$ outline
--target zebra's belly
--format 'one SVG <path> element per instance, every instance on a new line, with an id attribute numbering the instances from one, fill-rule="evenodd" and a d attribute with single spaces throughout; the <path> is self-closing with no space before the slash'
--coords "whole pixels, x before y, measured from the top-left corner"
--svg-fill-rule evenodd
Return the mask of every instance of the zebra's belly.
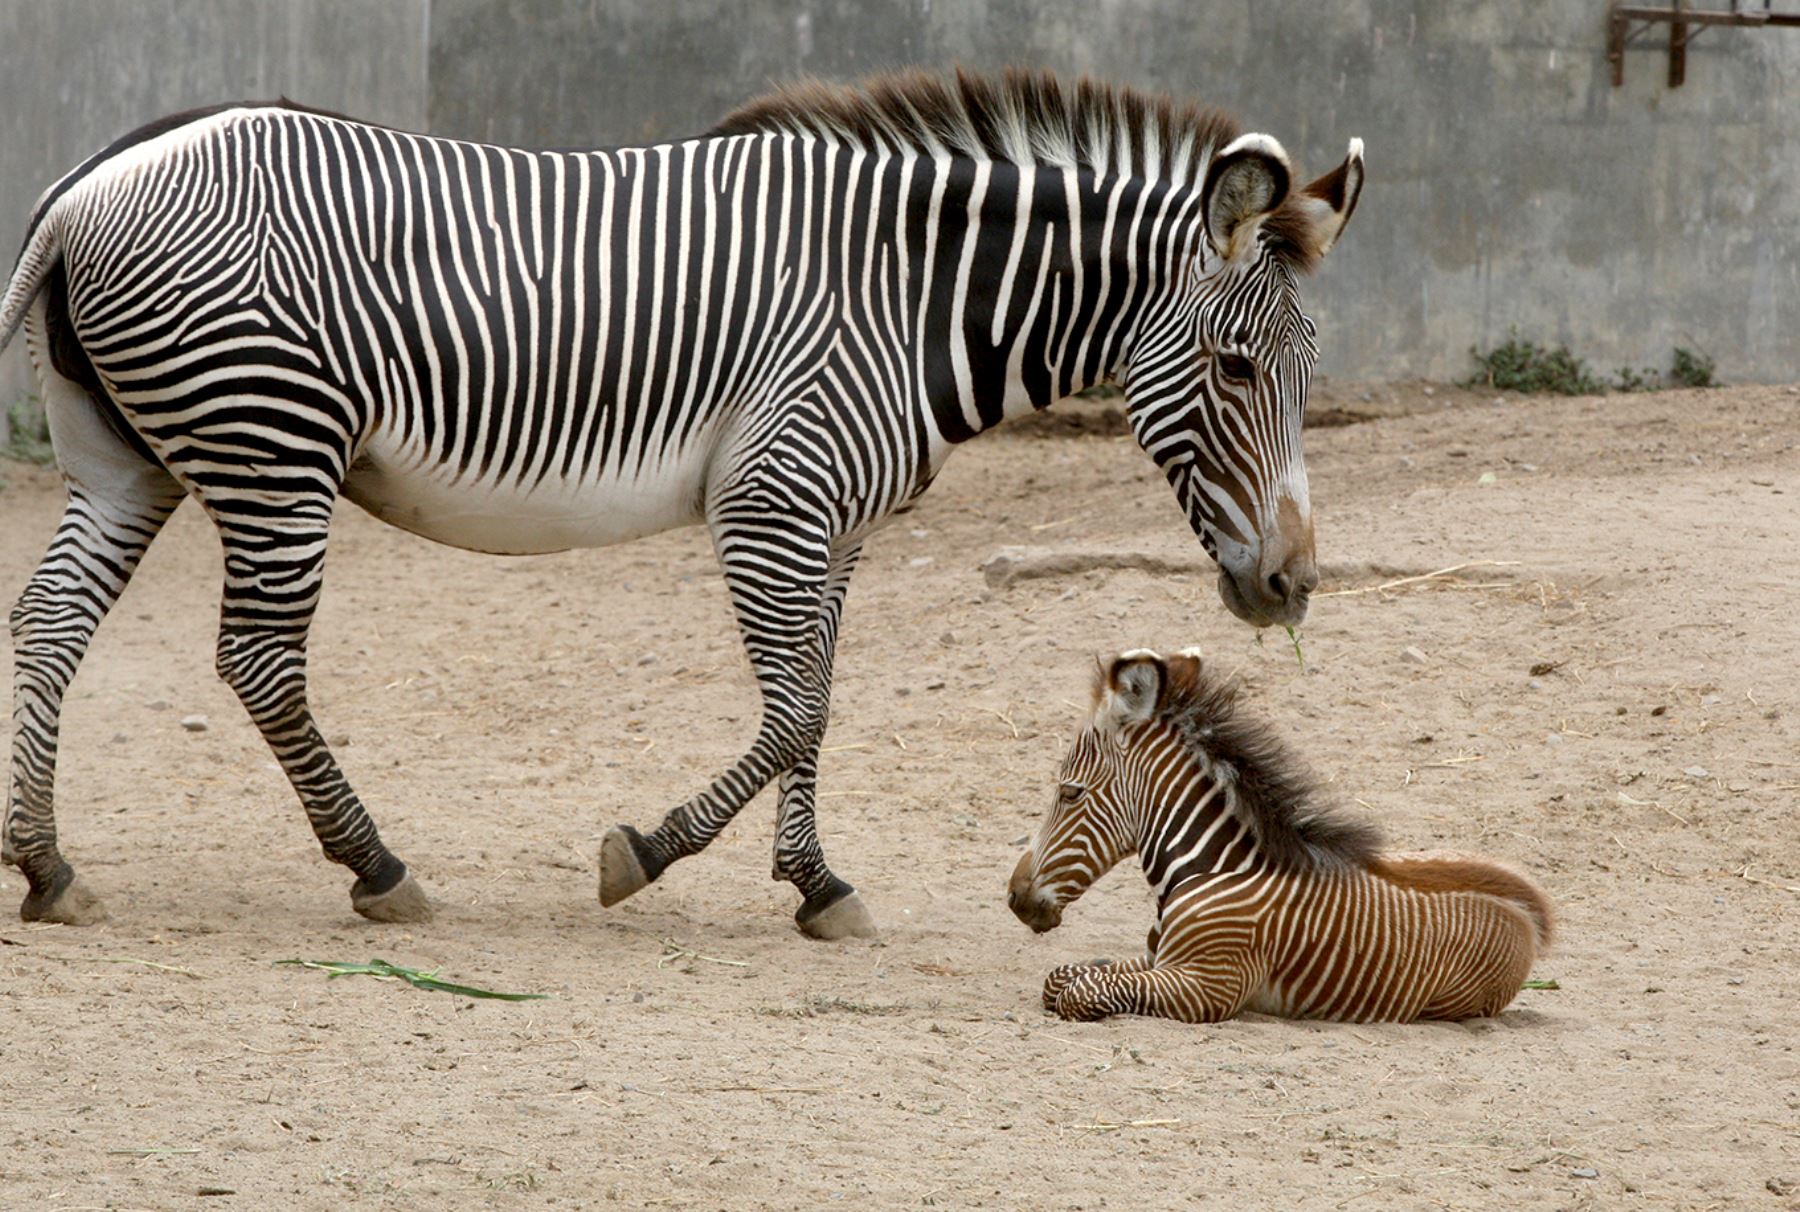
<path id="1" fill-rule="evenodd" d="M 648 464 L 642 475 L 625 472 L 570 477 L 546 476 L 540 483 L 497 481 L 447 467 L 411 467 L 377 449 L 370 449 L 352 467 L 343 485 L 344 495 L 382 521 L 450 546 L 496 554 L 534 554 L 614 544 L 702 520 L 706 461 L 700 452 Z"/>

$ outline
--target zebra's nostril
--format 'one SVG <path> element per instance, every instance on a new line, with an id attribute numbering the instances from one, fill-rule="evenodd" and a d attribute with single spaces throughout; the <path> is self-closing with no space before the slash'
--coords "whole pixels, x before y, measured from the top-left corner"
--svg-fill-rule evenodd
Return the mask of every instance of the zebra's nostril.
<path id="1" fill-rule="evenodd" d="M 1290 600 L 1293 590 L 1293 582 L 1286 572 L 1277 572 L 1268 577 L 1268 586 L 1272 597 L 1275 601 L 1284 603 Z"/>

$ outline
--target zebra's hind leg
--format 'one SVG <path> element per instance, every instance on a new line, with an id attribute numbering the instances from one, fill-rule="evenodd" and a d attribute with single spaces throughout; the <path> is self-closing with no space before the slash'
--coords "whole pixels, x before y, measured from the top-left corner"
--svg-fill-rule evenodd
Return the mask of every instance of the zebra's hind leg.
<path id="1" fill-rule="evenodd" d="M 292 783 L 326 856 L 350 868 L 358 876 L 351 893 L 354 910 L 375 922 L 428 921 L 431 905 L 403 862 L 383 844 L 375 825 L 335 761 L 309 710 L 306 685 L 306 640 L 322 587 L 323 567 L 332 501 L 320 494 L 274 504 L 267 497 L 241 502 L 229 496 L 204 493 L 225 549 L 225 580 L 217 658 L 218 673 L 234 689 Z"/>
<path id="2" fill-rule="evenodd" d="M 58 852 L 54 815 L 54 783 L 62 699 L 100 622 L 122 592 L 145 551 L 184 496 L 178 484 L 159 468 L 138 458 L 118 444 L 120 459 L 104 482 L 103 492 L 83 487 L 69 468 L 69 499 L 54 539 L 9 616 L 14 648 L 14 725 L 10 790 L 0 848 L 0 858 L 21 868 L 29 885 L 19 913 L 24 920 L 84 925 L 104 919 L 105 908 Z M 71 424 L 101 423 L 92 416 L 52 420 L 56 432 L 63 435 Z"/>

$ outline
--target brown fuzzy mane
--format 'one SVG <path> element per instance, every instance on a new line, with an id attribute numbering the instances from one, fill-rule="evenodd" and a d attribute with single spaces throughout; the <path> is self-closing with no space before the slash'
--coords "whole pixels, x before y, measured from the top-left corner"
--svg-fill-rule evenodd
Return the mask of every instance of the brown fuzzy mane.
<path id="1" fill-rule="evenodd" d="M 1377 859 L 1383 839 L 1377 827 L 1323 804 L 1316 782 L 1267 723 L 1240 712 L 1241 687 L 1209 675 L 1197 658 L 1170 658 L 1156 714 L 1219 772 L 1231 771 L 1231 794 L 1256 831 L 1261 850 L 1278 868 L 1301 869 L 1335 866 L 1370 867 Z"/>

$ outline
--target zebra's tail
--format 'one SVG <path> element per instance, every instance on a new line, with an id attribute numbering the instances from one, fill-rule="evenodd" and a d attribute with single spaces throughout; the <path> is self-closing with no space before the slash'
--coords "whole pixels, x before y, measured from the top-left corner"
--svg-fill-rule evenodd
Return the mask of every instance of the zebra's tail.
<path id="1" fill-rule="evenodd" d="M 28 308 L 45 284 L 62 255 L 56 205 L 40 208 L 34 216 L 12 274 L 0 299 L 0 353 L 5 350 L 22 322 Z"/>
<path id="2" fill-rule="evenodd" d="M 1510 867 L 1486 857 L 1447 851 L 1384 854 L 1373 863 L 1378 873 L 1400 885 L 1426 892 L 1478 892 L 1507 901 L 1518 907 L 1531 922 L 1539 955 L 1549 948 L 1555 935 L 1555 910 L 1549 897 L 1533 880 Z"/>

